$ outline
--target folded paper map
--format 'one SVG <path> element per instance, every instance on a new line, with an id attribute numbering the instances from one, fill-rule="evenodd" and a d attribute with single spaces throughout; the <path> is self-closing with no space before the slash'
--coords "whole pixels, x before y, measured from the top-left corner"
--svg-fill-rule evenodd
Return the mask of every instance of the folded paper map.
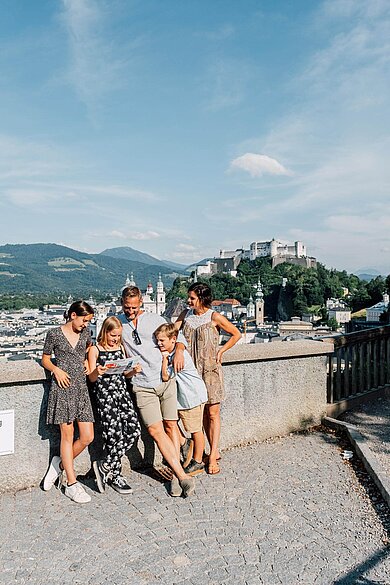
<path id="1" fill-rule="evenodd" d="M 137 362 L 132 358 L 126 358 L 124 359 L 115 360 L 111 361 L 106 361 L 103 366 L 107 369 L 104 374 L 105 375 L 122 374 L 130 370 L 135 366 Z"/>

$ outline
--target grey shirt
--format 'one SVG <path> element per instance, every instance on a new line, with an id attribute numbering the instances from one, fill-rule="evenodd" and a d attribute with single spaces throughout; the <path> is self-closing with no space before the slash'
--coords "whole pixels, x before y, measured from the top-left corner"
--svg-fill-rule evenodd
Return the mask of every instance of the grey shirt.
<path id="1" fill-rule="evenodd" d="M 136 345 L 132 335 L 134 328 L 132 322 L 128 321 L 124 314 L 117 315 L 123 325 L 122 340 L 127 356 L 136 357 L 142 367 L 142 372 L 135 375 L 132 379 L 133 385 L 148 388 L 154 388 L 161 384 L 162 380 L 161 376 L 162 356 L 160 350 L 157 345 L 153 333 L 161 325 L 166 323 L 165 319 L 157 314 L 144 312 L 138 316 L 137 325 L 137 331 L 142 344 Z M 187 345 L 184 337 L 180 332 L 178 341 Z"/>

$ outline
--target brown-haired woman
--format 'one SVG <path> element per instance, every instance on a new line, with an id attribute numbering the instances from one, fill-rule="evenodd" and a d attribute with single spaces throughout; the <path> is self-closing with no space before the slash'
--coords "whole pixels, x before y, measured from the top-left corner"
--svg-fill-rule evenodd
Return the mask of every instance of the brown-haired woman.
<path id="1" fill-rule="evenodd" d="M 86 357 L 86 352 L 91 344 L 89 325 L 94 313 L 90 305 L 84 301 L 75 301 L 64 315 L 67 321 L 64 325 L 50 330 L 47 334 L 43 350 L 42 366 L 54 375 L 48 397 L 47 424 L 59 424 L 61 437 L 60 448 L 60 456 L 54 456 L 43 481 L 43 490 L 48 491 L 59 477 L 62 485 L 62 474 L 65 469 L 67 481 L 65 487 L 65 495 L 77 503 L 83 503 L 90 502 L 91 498 L 77 481 L 74 468 L 74 459 L 92 442 L 94 435 L 93 425 L 94 419 L 86 381 L 87 368 Z M 77 420 L 80 437 L 74 441 L 74 423 Z M 54 354 L 56 361 L 55 365 L 50 357 Z"/>
<path id="2" fill-rule="evenodd" d="M 200 375 L 202 376 L 208 391 L 208 402 L 205 407 L 204 414 L 204 428 L 210 447 L 207 470 L 209 474 L 216 474 L 220 472 L 219 463 L 220 456 L 219 449 L 219 443 L 221 426 L 220 413 L 220 404 L 224 397 L 224 388 L 221 362 L 223 353 L 236 344 L 241 337 L 239 330 L 225 317 L 211 309 L 212 295 L 210 287 L 203 283 L 195 283 L 188 288 L 188 303 L 189 309 L 182 312 L 175 324 L 177 329 L 181 328 L 188 344 L 188 350 Z M 224 346 L 219 346 L 219 335 L 221 329 L 231 336 Z"/>

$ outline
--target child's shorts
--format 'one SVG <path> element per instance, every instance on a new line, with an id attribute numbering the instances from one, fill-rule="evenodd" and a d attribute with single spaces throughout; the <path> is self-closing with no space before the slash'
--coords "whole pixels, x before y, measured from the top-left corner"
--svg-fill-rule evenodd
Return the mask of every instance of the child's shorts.
<path id="1" fill-rule="evenodd" d="M 203 414 L 205 403 L 204 403 L 191 409 L 181 410 L 178 411 L 179 418 L 182 422 L 185 431 L 189 433 L 201 432 L 203 429 Z"/>

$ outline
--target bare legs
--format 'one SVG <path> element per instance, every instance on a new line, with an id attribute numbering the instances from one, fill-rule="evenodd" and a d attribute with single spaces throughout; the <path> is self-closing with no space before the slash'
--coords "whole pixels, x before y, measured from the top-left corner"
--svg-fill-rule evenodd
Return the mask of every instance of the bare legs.
<path id="1" fill-rule="evenodd" d="M 218 473 L 219 469 L 218 460 L 220 458 L 219 447 L 218 449 L 219 443 L 221 427 L 220 412 L 220 403 L 215 404 L 206 404 L 204 412 L 204 427 L 207 438 L 210 445 L 209 466 L 209 474 Z"/>
<path id="2" fill-rule="evenodd" d="M 171 440 L 173 444 L 179 461 L 180 461 L 180 433 L 178 425 L 176 420 L 163 420 L 163 424 L 165 432 Z"/>
<path id="3" fill-rule="evenodd" d="M 76 479 L 73 462 L 76 457 L 93 441 L 94 436 L 93 423 L 89 422 L 78 422 L 79 432 L 79 438 L 73 442 L 74 438 L 74 423 L 63 423 L 59 425 L 60 427 L 61 438 L 60 451 L 61 462 L 67 476 L 67 481 L 69 485 L 75 483 Z"/>
<path id="4" fill-rule="evenodd" d="M 191 436 L 194 442 L 193 460 L 194 458 L 198 463 L 202 463 L 203 455 L 205 447 L 205 440 L 203 431 L 198 431 L 200 432 L 194 432 Z"/>
<path id="5" fill-rule="evenodd" d="M 162 420 L 158 422 L 148 426 L 148 432 L 156 443 L 161 453 L 176 476 L 179 480 L 183 480 L 188 477 L 185 473 L 180 463 L 179 451 L 180 445 L 179 435 L 176 421 L 165 421 L 163 426 Z M 163 429 L 165 425 L 167 432 Z M 168 431 L 174 439 L 169 436 Z"/>

